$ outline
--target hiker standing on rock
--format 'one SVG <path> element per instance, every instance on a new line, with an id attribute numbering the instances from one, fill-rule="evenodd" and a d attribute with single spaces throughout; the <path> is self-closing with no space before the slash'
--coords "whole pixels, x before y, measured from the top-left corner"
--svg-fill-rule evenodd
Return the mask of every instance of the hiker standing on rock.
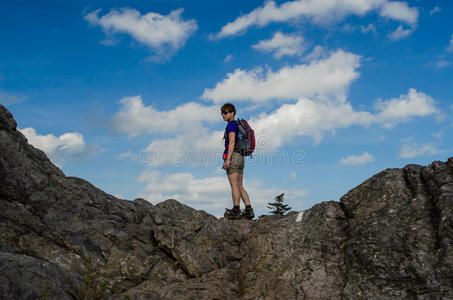
<path id="1" fill-rule="evenodd" d="M 232 209 L 227 209 L 224 216 L 229 219 L 239 219 L 242 217 L 249 219 L 254 219 L 254 213 L 250 203 L 249 197 L 247 192 L 243 186 L 243 173 L 245 162 L 243 154 L 235 148 L 238 141 L 238 136 L 240 133 L 238 125 L 235 120 L 236 110 L 233 104 L 227 103 L 221 107 L 221 113 L 224 121 L 228 122 L 226 127 L 224 136 L 225 142 L 225 149 L 223 155 L 224 164 L 222 168 L 226 170 L 232 193 L 233 205 L 234 205 Z M 241 197 L 246 207 L 241 215 L 240 206 L 240 201 Z"/>

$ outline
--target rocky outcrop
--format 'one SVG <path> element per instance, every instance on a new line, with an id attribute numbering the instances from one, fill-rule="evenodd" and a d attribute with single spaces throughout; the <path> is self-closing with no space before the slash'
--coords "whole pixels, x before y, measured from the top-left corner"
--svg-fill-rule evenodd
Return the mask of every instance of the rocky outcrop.
<path id="1" fill-rule="evenodd" d="M 266 216 L 257 220 L 230 221 L 216 218 L 202 211 L 198 211 L 171 199 L 154 206 L 144 199 L 129 201 L 118 199 L 98 189 L 85 180 L 67 176 L 51 163 L 43 152 L 28 144 L 26 138 L 18 131 L 12 115 L 0 104 L 0 299 L 7 299 L 75 299 L 85 290 L 84 275 L 94 268 L 98 271 L 94 280 L 106 283 L 105 299 L 268 299 L 383 299 L 406 298 L 432 299 L 453 298 L 453 157 L 446 162 L 435 162 L 428 166 L 409 165 L 402 169 L 387 169 L 369 179 L 343 196 L 339 202 L 322 202 L 303 212 L 293 212 L 281 218 Z"/>

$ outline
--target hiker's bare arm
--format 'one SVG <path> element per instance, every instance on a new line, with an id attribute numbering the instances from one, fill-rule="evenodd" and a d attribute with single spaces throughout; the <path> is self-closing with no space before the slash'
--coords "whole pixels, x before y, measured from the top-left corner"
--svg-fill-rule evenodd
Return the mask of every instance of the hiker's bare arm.
<path id="1" fill-rule="evenodd" d="M 234 152 L 235 142 L 235 132 L 230 132 L 228 136 L 229 136 L 229 141 L 230 141 L 228 146 L 228 150 L 227 161 L 230 161 L 232 153 Z"/>

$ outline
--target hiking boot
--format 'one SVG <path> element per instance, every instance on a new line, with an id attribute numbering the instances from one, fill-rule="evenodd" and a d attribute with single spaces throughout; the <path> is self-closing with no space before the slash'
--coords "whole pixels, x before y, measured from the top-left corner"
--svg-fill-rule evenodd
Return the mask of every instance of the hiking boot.
<path id="1" fill-rule="evenodd" d="M 224 217 L 228 219 L 240 219 L 241 217 L 241 211 L 238 209 L 233 208 L 231 209 L 226 209 L 226 212 L 224 213 Z"/>
<path id="2" fill-rule="evenodd" d="M 243 212 L 242 211 L 241 217 L 251 220 L 252 219 L 255 217 L 254 213 L 253 208 L 247 208 L 247 206 Z"/>

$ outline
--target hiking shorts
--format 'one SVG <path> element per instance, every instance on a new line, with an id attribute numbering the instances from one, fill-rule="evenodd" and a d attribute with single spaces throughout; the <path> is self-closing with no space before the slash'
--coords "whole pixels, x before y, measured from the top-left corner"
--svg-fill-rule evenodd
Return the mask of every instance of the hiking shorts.
<path id="1" fill-rule="evenodd" d="M 237 152 L 233 152 L 231 157 L 229 167 L 227 171 L 226 169 L 227 174 L 238 173 L 244 174 L 243 173 L 245 163 L 244 156 L 241 154 Z"/>

